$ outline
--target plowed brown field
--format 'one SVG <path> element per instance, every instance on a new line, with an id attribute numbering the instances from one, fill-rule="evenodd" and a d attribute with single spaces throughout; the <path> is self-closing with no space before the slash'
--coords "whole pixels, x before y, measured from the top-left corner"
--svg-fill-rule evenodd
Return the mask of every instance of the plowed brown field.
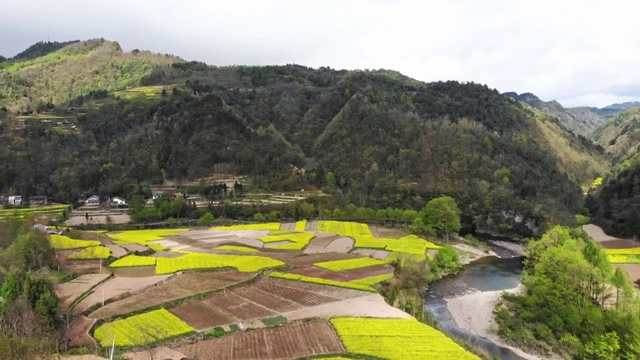
<path id="1" fill-rule="evenodd" d="M 313 266 L 307 266 L 298 268 L 291 271 L 293 273 L 312 277 L 325 278 L 323 279 L 342 281 L 350 281 L 370 277 L 393 273 L 394 271 L 393 267 L 389 265 L 381 265 L 377 266 L 374 266 L 358 269 L 349 270 L 340 272 L 335 272 L 323 269 Z"/>
<path id="2" fill-rule="evenodd" d="M 242 273 L 234 271 L 220 271 L 218 272 L 197 272 L 180 274 L 161 284 L 150 287 L 144 291 L 124 299 L 109 304 L 93 312 L 89 316 L 94 318 L 101 319 L 109 318 L 119 314 L 124 314 L 167 302 L 210 291 L 215 291 L 248 279 L 254 274 L 248 273 Z"/>
<path id="3" fill-rule="evenodd" d="M 233 335 L 201 342 L 178 348 L 176 350 L 198 360 L 232 360 L 237 359 L 248 360 L 295 359 L 308 356 L 327 354 L 336 354 L 343 353 L 344 349 L 333 329 L 326 321 L 309 321 L 305 322 L 297 322 L 274 328 L 266 328 L 253 331 L 237 333 Z"/>
<path id="4" fill-rule="evenodd" d="M 234 323 L 235 321 L 232 317 L 218 309 L 211 306 L 207 303 L 201 302 L 190 302 L 192 303 L 187 303 L 170 310 L 169 311 L 197 330 L 203 330 L 215 327 Z"/>

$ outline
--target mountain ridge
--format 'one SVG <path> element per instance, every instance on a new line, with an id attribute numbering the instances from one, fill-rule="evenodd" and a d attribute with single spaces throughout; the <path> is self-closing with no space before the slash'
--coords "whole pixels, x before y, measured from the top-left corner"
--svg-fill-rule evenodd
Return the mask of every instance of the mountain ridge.
<path id="1" fill-rule="evenodd" d="M 0 193 L 10 190 L 28 195 L 45 194 L 70 203 L 90 194 L 130 197 L 164 180 L 191 180 L 208 176 L 217 168 L 249 176 L 255 189 L 298 189 L 307 185 L 324 188 L 326 175 L 332 173 L 338 187 L 331 192 L 337 203 L 375 207 L 422 208 L 425 199 L 445 194 L 454 196 L 467 216 L 466 225 L 494 232 L 531 234 L 523 219 L 533 223 L 556 222 L 571 224 L 583 205 L 581 187 L 606 172 L 607 162 L 600 149 L 585 138 L 564 129 L 559 121 L 529 106 L 510 99 L 485 85 L 452 81 L 424 83 L 390 70 L 336 70 L 326 67 L 314 69 L 299 65 L 219 67 L 146 52 L 124 54 L 117 43 L 97 40 L 69 45 L 37 58 L 0 65 L 0 90 L 7 76 L 21 75 L 34 84 L 45 84 L 49 73 L 61 67 L 67 71 L 68 83 L 74 84 L 85 78 L 88 70 L 92 77 L 105 80 L 80 87 L 63 87 L 68 93 L 53 94 L 54 87 L 29 88 L 29 96 L 0 98 L 11 111 L 0 127 L 0 139 L 5 145 L 0 151 Z M 55 97 L 45 109 L 27 102 L 41 100 L 36 97 Z M 143 54 L 148 66 L 142 71 L 135 59 Z M 14 116 L 28 106 L 38 115 Z M 114 63 L 121 71 L 111 71 Z"/>

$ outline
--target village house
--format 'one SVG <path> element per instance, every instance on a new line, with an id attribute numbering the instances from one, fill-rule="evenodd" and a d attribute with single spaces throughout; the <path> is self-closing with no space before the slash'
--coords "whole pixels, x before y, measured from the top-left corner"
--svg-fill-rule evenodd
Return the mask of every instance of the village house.
<path id="1" fill-rule="evenodd" d="M 116 196 L 116 197 L 111 198 L 111 204 L 114 205 L 127 205 L 127 201 L 122 198 Z"/>
<path id="2" fill-rule="evenodd" d="M 100 201 L 100 198 L 96 195 L 92 195 L 92 196 L 86 199 L 85 201 L 85 205 L 90 206 L 99 205 Z"/>
<path id="3" fill-rule="evenodd" d="M 18 195 L 14 196 L 9 196 L 8 200 L 8 204 L 13 205 L 20 205 L 22 202 L 22 196 Z"/>

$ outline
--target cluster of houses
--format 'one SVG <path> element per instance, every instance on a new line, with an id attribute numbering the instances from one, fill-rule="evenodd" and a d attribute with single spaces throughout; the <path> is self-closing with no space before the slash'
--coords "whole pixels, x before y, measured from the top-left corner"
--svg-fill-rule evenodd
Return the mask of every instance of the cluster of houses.
<path id="1" fill-rule="evenodd" d="M 0 205 L 7 204 L 15 206 L 26 205 L 27 200 L 29 205 L 48 205 L 49 201 L 47 196 L 32 196 L 27 199 L 20 195 L 13 195 L 15 196 L 0 197 Z"/>
<path id="2" fill-rule="evenodd" d="M 100 197 L 96 195 L 91 196 L 85 200 L 85 205 L 88 206 L 96 206 L 101 204 L 102 203 L 109 203 L 107 204 L 118 206 L 123 205 L 127 205 L 127 204 L 126 200 L 120 197 L 114 197 L 106 199 L 106 201 L 102 202 L 101 201 Z"/>

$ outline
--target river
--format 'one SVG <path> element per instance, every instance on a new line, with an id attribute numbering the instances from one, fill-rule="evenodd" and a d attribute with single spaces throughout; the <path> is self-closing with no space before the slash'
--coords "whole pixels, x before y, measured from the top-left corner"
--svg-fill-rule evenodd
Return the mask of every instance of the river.
<path id="1" fill-rule="evenodd" d="M 487 257 L 464 266 L 460 273 L 446 277 L 431 284 L 426 293 L 426 300 L 425 309 L 431 311 L 439 323 L 439 329 L 446 333 L 468 341 L 482 348 L 495 357 L 506 360 L 520 360 L 525 359 L 511 350 L 482 337 L 472 334 L 457 325 L 447 307 L 446 298 L 463 295 L 471 291 L 496 291 L 516 288 L 521 281 L 523 262 L 523 257 L 517 257 L 506 249 L 494 247 L 493 250 L 501 257 Z"/>

